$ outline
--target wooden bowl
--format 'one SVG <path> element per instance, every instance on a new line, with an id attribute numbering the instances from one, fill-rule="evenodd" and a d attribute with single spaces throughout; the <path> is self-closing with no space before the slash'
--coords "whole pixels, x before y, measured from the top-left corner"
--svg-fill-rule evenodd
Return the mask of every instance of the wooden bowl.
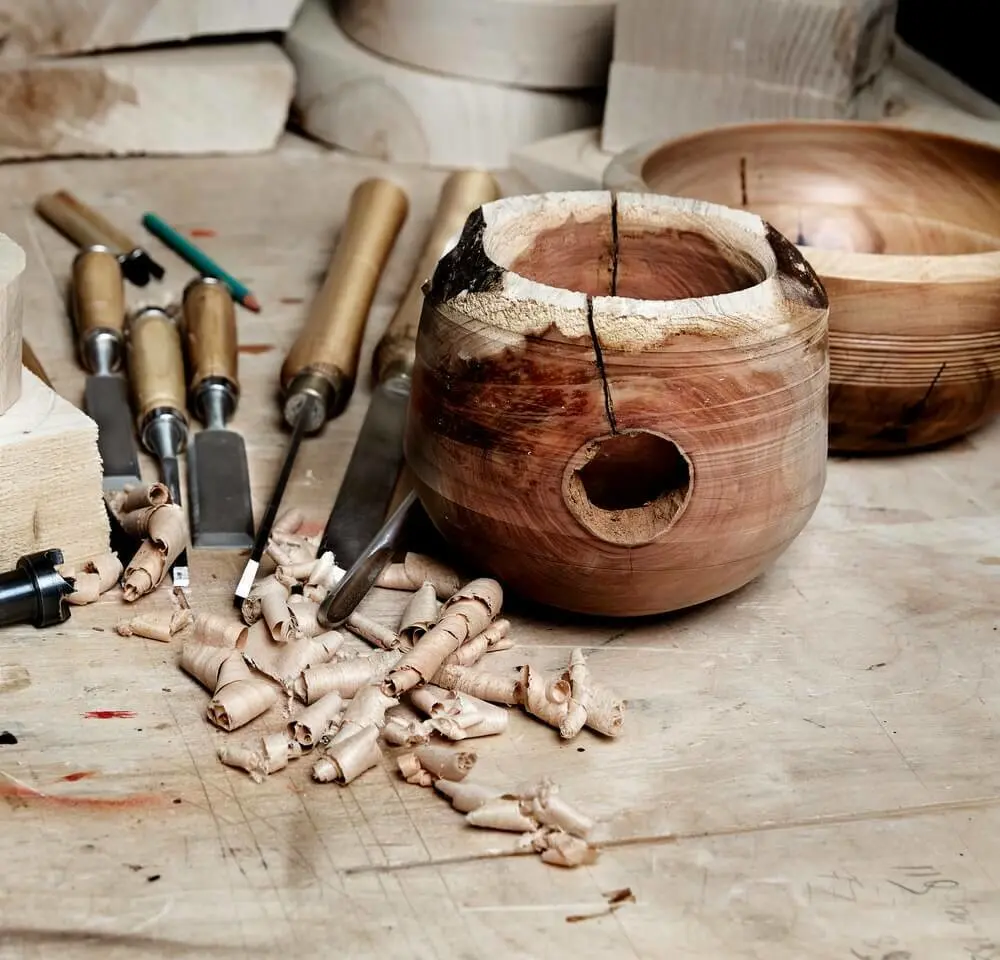
<path id="1" fill-rule="evenodd" d="M 822 279 L 830 299 L 830 447 L 840 452 L 892 452 L 931 446 L 960 436 L 988 421 L 1000 406 L 1000 151 L 989 146 L 930 133 L 852 122 L 799 121 L 728 126 L 663 144 L 641 146 L 616 157 L 604 175 L 607 187 L 701 198 L 754 211 L 795 241 Z"/>
<path id="2" fill-rule="evenodd" d="M 771 564 L 807 523 L 824 488 L 827 450 L 827 300 L 819 280 L 792 244 L 754 214 L 689 200 L 596 191 L 516 197 L 491 203 L 473 213 L 428 285 L 419 331 L 405 446 L 417 493 L 438 530 L 477 568 L 491 573 L 516 592 L 545 604 L 584 613 L 630 617 L 665 612 L 719 597 L 747 583 Z"/>

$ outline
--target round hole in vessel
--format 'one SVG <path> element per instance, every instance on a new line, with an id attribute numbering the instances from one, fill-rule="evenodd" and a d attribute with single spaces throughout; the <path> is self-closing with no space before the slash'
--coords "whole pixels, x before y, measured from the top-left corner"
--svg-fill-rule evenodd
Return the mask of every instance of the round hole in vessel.
<path id="1" fill-rule="evenodd" d="M 631 430 L 591 440 L 572 457 L 564 473 L 563 488 L 564 501 L 577 522 L 600 539 L 620 545 L 638 545 L 650 542 L 670 529 L 682 515 L 691 497 L 694 479 L 692 462 L 672 439 L 653 431 Z"/>

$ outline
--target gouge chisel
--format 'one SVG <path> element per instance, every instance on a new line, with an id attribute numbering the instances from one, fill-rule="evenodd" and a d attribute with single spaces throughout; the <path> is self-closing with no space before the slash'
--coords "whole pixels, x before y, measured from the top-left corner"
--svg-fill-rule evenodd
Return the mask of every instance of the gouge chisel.
<path id="1" fill-rule="evenodd" d="M 450 175 L 442 188 L 436 213 L 405 295 L 376 348 L 373 364 L 375 386 L 365 419 L 321 541 L 320 551 L 333 551 L 337 564 L 354 574 L 345 578 L 341 598 L 350 586 L 351 596 L 360 599 L 391 558 L 386 531 L 381 531 L 403 464 L 403 435 L 408 405 L 418 326 L 423 305 L 423 286 L 449 243 L 461 229 L 472 211 L 499 196 L 498 184 L 488 172 L 467 169 Z M 342 622 L 348 604 L 337 603 L 330 594 L 322 609 Z M 391 525 L 388 534 L 398 534 L 402 528 Z M 376 537 L 382 547 L 373 554 Z M 364 559 L 364 570 L 352 569 Z"/>
<path id="2" fill-rule="evenodd" d="M 188 436 L 188 423 L 185 411 L 186 383 L 180 334 L 177 326 L 164 310 L 156 307 L 146 307 L 134 315 L 129 322 L 127 339 L 129 376 L 133 393 L 138 430 L 144 447 L 159 461 L 162 479 L 169 489 L 175 503 L 182 504 L 178 458 L 186 447 Z M 189 587 L 188 557 L 186 549 L 178 557 L 172 569 L 173 585 L 179 587 Z"/>
<path id="3" fill-rule="evenodd" d="M 123 332 L 126 313 L 123 278 L 118 259 L 104 246 L 92 246 L 77 254 L 72 265 L 72 310 L 80 361 L 88 373 L 84 390 L 84 410 L 98 424 L 98 445 L 103 464 L 103 485 L 105 490 L 118 490 L 140 482 L 140 470 L 126 382 L 119 374 L 124 364 Z"/>
<path id="4" fill-rule="evenodd" d="M 286 358 L 281 373 L 284 421 L 292 430 L 288 449 L 276 484 L 256 533 L 253 549 L 234 592 L 237 605 L 246 598 L 256 576 L 302 437 L 319 431 L 328 419 L 338 415 L 344 408 L 353 389 L 364 328 L 378 282 L 408 211 L 408 200 L 402 189 L 391 181 L 378 178 L 363 181 L 352 194 L 347 217 L 322 286 L 314 300 L 305 325 Z"/>
<path id="5" fill-rule="evenodd" d="M 245 445 L 241 435 L 227 428 L 227 422 L 234 415 L 239 399 L 237 328 L 234 301 L 226 285 L 220 279 L 204 277 L 193 280 L 185 289 L 183 296 L 184 335 L 190 373 L 190 408 L 205 427 L 191 438 L 187 456 L 192 542 L 193 547 L 244 549 L 252 546 L 254 533 L 251 491 Z"/>

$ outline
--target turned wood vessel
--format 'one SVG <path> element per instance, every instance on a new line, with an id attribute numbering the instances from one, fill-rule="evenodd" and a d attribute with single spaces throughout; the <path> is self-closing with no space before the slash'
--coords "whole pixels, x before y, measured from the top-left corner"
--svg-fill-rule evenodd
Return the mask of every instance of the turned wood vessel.
<path id="1" fill-rule="evenodd" d="M 546 194 L 500 200 L 476 210 L 428 283 L 419 332 L 405 447 L 415 488 L 433 523 L 474 565 L 534 601 L 578 612 L 619 616 L 661 613 L 716 598 L 745 584 L 770 565 L 807 523 L 824 488 L 827 447 L 827 298 L 821 284 L 795 246 L 756 215 L 698 201 L 597 191 Z"/>
<path id="2" fill-rule="evenodd" d="M 640 146 L 617 157 L 604 174 L 607 187 L 700 198 L 754 211 L 795 241 L 819 275 L 830 297 L 830 447 L 837 452 L 894 452 L 932 446 L 961 436 L 993 417 L 1000 406 L 1000 149 L 936 134 L 871 124 L 803 121 L 725 127 L 662 144 Z"/>

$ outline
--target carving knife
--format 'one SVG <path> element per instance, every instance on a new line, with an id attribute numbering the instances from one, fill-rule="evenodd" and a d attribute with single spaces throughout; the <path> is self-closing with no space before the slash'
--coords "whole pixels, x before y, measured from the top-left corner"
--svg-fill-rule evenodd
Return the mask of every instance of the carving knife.
<path id="1" fill-rule="evenodd" d="M 151 276 L 160 281 L 166 272 L 148 253 L 126 234 L 119 230 L 99 213 L 82 202 L 65 189 L 39 197 L 35 205 L 36 212 L 69 239 L 83 248 L 95 245 L 104 246 L 117 257 L 125 278 L 137 286 L 148 285 Z"/>
<path id="2" fill-rule="evenodd" d="M 103 486 L 105 490 L 118 490 L 140 482 L 140 470 L 125 378 L 119 375 L 124 358 L 123 330 L 125 321 L 124 281 L 118 259 L 104 246 L 92 246 L 77 254 L 72 265 L 72 311 L 81 363 L 89 374 L 85 382 L 84 409 L 98 424 L 98 445 L 103 464 Z"/>
<path id="3" fill-rule="evenodd" d="M 408 200 L 402 189 L 391 181 L 375 178 L 361 182 L 352 195 L 347 217 L 323 284 L 312 305 L 305 325 L 286 358 L 281 373 L 284 421 L 293 430 L 282 469 L 256 533 L 253 549 L 235 590 L 235 601 L 238 605 L 250 592 L 303 436 L 318 432 L 327 420 L 341 413 L 353 389 L 364 328 L 380 277 L 408 211 Z"/>
<path id="4" fill-rule="evenodd" d="M 192 412 L 206 427 L 192 437 L 188 451 L 188 484 L 193 547 L 247 549 L 252 546 L 254 535 L 251 491 L 245 445 L 241 435 L 226 428 L 227 421 L 235 413 L 240 393 L 238 377 L 237 330 L 234 301 L 226 285 L 218 278 L 202 277 L 188 283 L 183 295 L 184 332 L 191 375 L 190 394 Z"/>
<path id="5" fill-rule="evenodd" d="M 433 222 L 406 293 L 375 350 L 373 369 L 375 386 L 365 419 L 321 541 L 320 551 L 332 551 L 339 566 L 351 570 L 368 551 L 382 529 L 403 465 L 403 439 L 415 353 L 416 338 L 423 302 L 423 285 L 473 210 L 499 197 L 499 188 L 492 175 L 484 171 L 468 170 L 451 173 L 442 189 Z M 382 560 L 367 563 L 363 578 L 371 586 L 393 554 L 384 548 L 376 554 Z M 359 591 L 358 579 L 344 578 L 343 594 L 350 584 L 353 594 Z M 324 606 L 329 613 L 334 605 L 329 595 Z M 389 525 L 389 531 L 399 533 L 402 528 Z M 407 512 L 414 506 L 408 501 Z"/>
<path id="6" fill-rule="evenodd" d="M 144 447 L 159 460 L 162 479 L 169 489 L 174 502 L 181 505 L 180 475 L 178 459 L 186 447 L 188 436 L 188 423 L 185 411 L 186 390 L 184 364 L 180 335 L 177 326 L 164 310 L 156 307 L 147 307 L 137 312 L 130 320 L 127 339 L 129 372 L 139 433 Z M 183 588 L 189 586 L 188 556 L 185 549 L 175 561 L 172 570 L 173 586 Z"/>

